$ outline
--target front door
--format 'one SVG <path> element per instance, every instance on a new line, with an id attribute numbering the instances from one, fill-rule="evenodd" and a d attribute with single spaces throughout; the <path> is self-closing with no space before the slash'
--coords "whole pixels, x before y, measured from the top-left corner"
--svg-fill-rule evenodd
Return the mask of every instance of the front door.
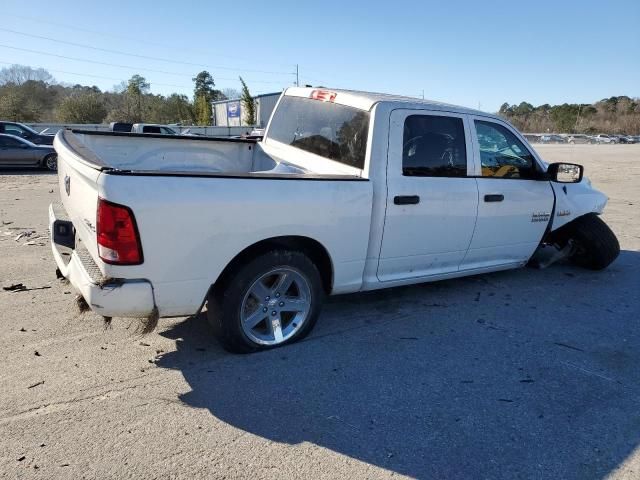
<path id="1" fill-rule="evenodd" d="M 471 246 L 461 266 L 462 270 L 523 263 L 528 261 L 538 246 L 550 220 L 554 203 L 554 194 L 549 181 L 545 180 L 534 156 L 512 127 L 505 123 L 484 117 L 470 117 L 470 121 L 477 168 L 476 172 L 479 195 L 478 216 Z"/>
<path id="2" fill-rule="evenodd" d="M 390 120 L 389 142 L 387 168 L 387 193 L 386 214 L 377 274 L 379 281 L 393 281 L 456 272 L 468 249 L 473 233 L 478 203 L 478 194 L 476 180 L 468 175 L 474 171 L 469 129 L 465 116 L 446 112 L 399 109 L 392 112 Z"/>

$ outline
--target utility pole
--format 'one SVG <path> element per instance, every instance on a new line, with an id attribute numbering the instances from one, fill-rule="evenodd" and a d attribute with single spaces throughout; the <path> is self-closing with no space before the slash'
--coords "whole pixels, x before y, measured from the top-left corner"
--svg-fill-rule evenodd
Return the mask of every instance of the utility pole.
<path id="1" fill-rule="evenodd" d="M 422 89 L 422 100 L 424 100 L 424 89 Z"/>
<path id="2" fill-rule="evenodd" d="M 296 64 L 296 86 L 299 87 L 299 66 L 300 65 Z"/>

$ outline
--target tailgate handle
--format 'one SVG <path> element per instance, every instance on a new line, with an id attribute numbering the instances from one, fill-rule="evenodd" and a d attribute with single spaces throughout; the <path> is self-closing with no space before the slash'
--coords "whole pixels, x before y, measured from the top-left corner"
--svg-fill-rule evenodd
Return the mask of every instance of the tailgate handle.
<path id="1" fill-rule="evenodd" d="M 487 202 L 502 202 L 504 199 L 504 195 L 500 194 L 489 194 L 484 196 L 484 201 Z"/>
<path id="2" fill-rule="evenodd" d="M 417 195 L 403 195 L 401 196 L 395 196 L 394 199 L 394 204 L 397 205 L 409 205 L 418 204 L 421 198 Z"/>

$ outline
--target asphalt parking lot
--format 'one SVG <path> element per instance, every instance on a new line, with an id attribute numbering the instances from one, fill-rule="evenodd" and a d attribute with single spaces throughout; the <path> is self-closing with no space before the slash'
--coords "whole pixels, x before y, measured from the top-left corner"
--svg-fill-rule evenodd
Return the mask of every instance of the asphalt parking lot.
<path id="1" fill-rule="evenodd" d="M 106 329 L 100 317 L 75 311 L 72 287 L 57 280 L 47 238 L 47 205 L 58 198 L 57 176 L 39 172 L 0 171 L 0 287 L 22 283 L 27 289 L 0 292 L 0 478 L 381 478 L 400 477 L 435 478 L 640 479 L 640 180 L 640 145 L 536 146 L 546 160 L 582 163 L 595 186 L 611 197 L 604 218 L 620 238 L 621 257 L 605 271 L 593 272 L 562 264 L 543 270 L 527 269 L 334 298 L 327 305 L 314 332 L 306 341 L 277 350 L 246 356 L 229 355 L 215 343 L 204 317 L 161 320 L 158 331 L 143 337 L 136 332 L 136 321 L 117 319 Z"/>

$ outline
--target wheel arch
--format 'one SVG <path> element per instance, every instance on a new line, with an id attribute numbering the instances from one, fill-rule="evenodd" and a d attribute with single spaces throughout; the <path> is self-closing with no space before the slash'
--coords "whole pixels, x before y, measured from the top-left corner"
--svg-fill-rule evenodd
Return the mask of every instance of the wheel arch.
<path id="1" fill-rule="evenodd" d="M 240 266 L 259 255 L 275 249 L 282 249 L 300 251 L 308 256 L 318 269 L 323 283 L 323 288 L 328 295 L 333 289 L 334 272 L 333 263 L 330 255 L 326 248 L 318 241 L 309 237 L 292 235 L 273 237 L 259 241 L 247 247 L 236 255 L 226 266 L 213 284 L 211 289 L 215 291 L 219 285 L 223 284 Z"/>
<path id="2" fill-rule="evenodd" d="M 543 243 L 557 243 L 563 246 L 569 240 L 575 229 L 577 222 L 589 215 L 599 216 L 601 214 L 597 212 L 586 212 L 579 216 L 573 218 L 568 222 L 555 229 L 548 231 L 543 238 Z"/>

